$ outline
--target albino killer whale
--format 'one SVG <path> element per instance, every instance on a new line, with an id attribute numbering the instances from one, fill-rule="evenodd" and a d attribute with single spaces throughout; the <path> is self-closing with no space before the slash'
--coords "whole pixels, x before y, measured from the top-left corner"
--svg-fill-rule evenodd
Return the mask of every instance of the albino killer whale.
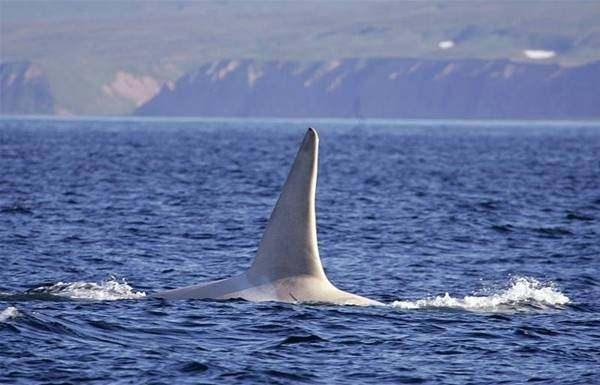
<path id="1" fill-rule="evenodd" d="M 318 150 L 319 138 L 315 129 L 309 128 L 300 147 L 277 202 L 272 212 L 253 262 L 249 269 L 238 275 L 225 279 L 157 293 L 154 297 L 170 300 L 185 299 L 243 299 L 249 301 L 275 301 L 291 303 L 323 303 L 345 305 L 383 305 L 376 301 L 340 290 L 330 282 L 324 272 L 320 258 L 317 240 L 315 204 L 315 197 L 318 168 Z"/>

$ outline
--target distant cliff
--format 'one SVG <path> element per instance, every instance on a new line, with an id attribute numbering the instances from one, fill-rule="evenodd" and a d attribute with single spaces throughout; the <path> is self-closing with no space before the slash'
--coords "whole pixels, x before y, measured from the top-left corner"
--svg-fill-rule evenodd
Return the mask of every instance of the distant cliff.
<path id="1" fill-rule="evenodd" d="M 12 62 L 8 63 L 0 63 L 0 114 L 53 114 L 55 111 L 53 98 L 48 80 L 43 70 L 39 65 L 28 62 Z"/>
<path id="2" fill-rule="evenodd" d="M 165 84 L 157 95 L 136 110 L 137 115 L 190 116 L 259 117 L 446 118 L 578 119 L 600 118 L 600 61 L 577 67 L 565 67 L 554 64 L 541 64 L 493 60 L 345 59 L 341 60 L 310 62 L 276 61 L 262 63 L 254 60 L 227 60 L 204 65 L 180 78 L 177 82 Z"/>

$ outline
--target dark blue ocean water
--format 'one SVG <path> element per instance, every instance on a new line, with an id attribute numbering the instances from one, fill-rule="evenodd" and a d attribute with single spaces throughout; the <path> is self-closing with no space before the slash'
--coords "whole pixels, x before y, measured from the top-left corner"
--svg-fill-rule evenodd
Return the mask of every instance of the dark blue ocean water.
<path id="1" fill-rule="evenodd" d="M 376 384 L 392 383 L 465 384 L 535 383 L 591 384 L 600 382 L 600 124 L 589 123 L 404 121 L 400 122 L 203 120 L 55 120 L 0 119 L 0 384 L 190 384 L 237 383 Z M 232 275 L 249 266 L 267 219 L 307 125 L 316 126 L 321 136 L 320 171 L 317 198 L 318 232 L 322 259 L 329 278 L 340 288 L 384 302 L 387 306 L 361 307 L 189 300 L 166 302 L 143 295 Z"/>

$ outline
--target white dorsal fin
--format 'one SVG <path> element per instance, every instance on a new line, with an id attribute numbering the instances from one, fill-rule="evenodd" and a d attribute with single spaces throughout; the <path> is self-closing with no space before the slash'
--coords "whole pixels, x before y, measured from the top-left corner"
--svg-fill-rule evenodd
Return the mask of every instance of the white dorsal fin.
<path id="1" fill-rule="evenodd" d="M 202 298 L 221 299 L 242 298 L 251 301 L 269 301 L 347 304 L 360 305 L 382 305 L 375 301 L 340 290 L 330 283 L 325 275 L 320 260 L 317 242 L 315 204 L 315 196 L 318 162 L 318 134 L 310 127 L 305 136 L 266 228 L 259 246 L 255 260 L 249 270 L 227 279 L 167 291 L 156 295 L 161 298 L 170 299 Z"/>
<path id="2" fill-rule="evenodd" d="M 256 257 L 248 273 L 255 278 L 274 280 L 287 277 L 302 276 L 310 275 L 319 278 L 326 279 L 320 259 L 317 241 L 315 206 L 315 195 L 318 167 L 318 136 L 314 128 L 309 128 L 300 147 L 278 200 L 267 225 L 259 246 Z"/>

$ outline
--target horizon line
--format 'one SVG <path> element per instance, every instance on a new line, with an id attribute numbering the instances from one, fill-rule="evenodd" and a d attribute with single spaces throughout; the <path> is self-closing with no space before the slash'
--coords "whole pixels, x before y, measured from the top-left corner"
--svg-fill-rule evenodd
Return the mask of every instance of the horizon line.
<path id="1" fill-rule="evenodd" d="M 13 120 L 32 120 L 71 121 L 109 121 L 116 122 L 120 121 L 127 122 L 163 122 L 167 121 L 178 122 L 245 122 L 294 123 L 298 124 L 308 122 L 337 123 L 345 125 L 367 124 L 382 125 L 391 125 L 395 124 L 406 125 L 410 124 L 425 125 L 433 123 L 443 123 L 447 125 L 474 125 L 479 124 L 492 125 L 521 125 L 525 124 L 546 125 L 578 125 L 595 126 L 600 125 L 600 118 L 567 119 L 507 118 L 347 118 L 325 117 L 237 117 L 215 116 L 144 116 L 122 115 L 73 115 L 69 116 L 61 115 L 0 115 L 0 121 Z"/>

